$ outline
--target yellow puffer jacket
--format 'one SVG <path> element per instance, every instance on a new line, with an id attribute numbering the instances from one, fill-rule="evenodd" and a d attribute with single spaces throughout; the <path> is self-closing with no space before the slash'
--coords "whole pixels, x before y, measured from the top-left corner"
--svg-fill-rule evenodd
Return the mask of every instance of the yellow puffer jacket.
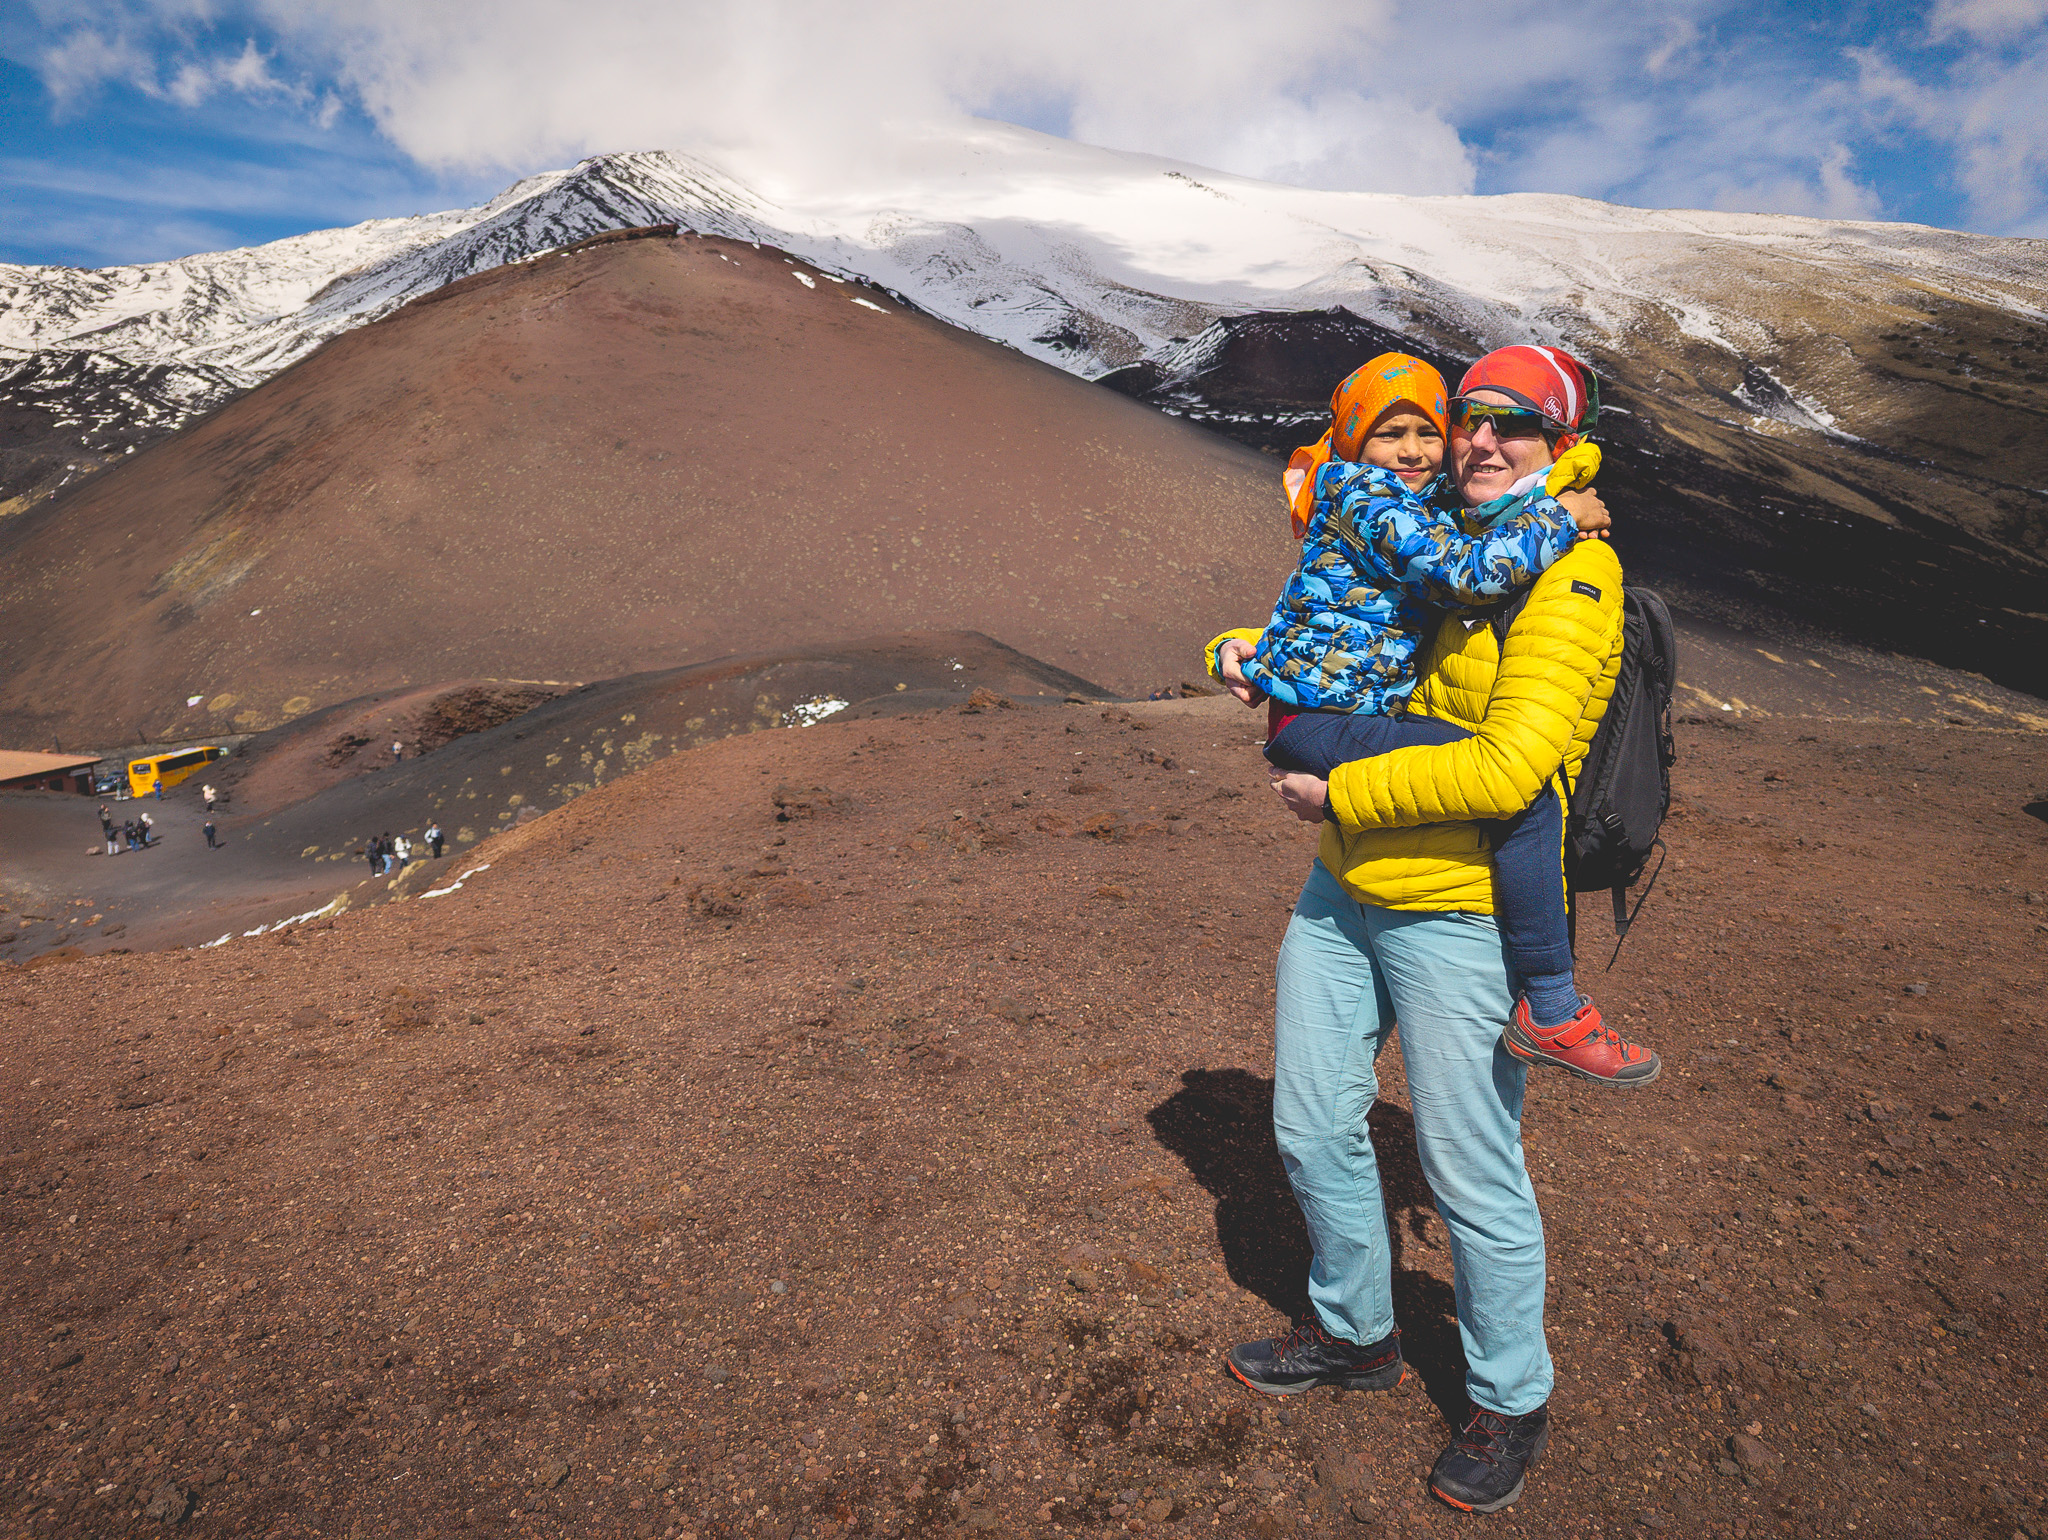
<path id="1" fill-rule="evenodd" d="M 1476 736 L 1450 745 L 1408 748 L 1341 766 L 1329 782 L 1333 820 L 1324 823 L 1318 858 L 1358 900 L 1394 910 L 1493 912 L 1492 861 L 1477 820 L 1512 816 L 1560 774 L 1568 787 L 1613 692 L 1622 647 L 1622 571 L 1607 542 L 1583 539 L 1537 579 L 1502 648 L 1488 623 L 1449 616 L 1422 657 L 1409 711 L 1471 728 Z M 1207 651 L 1213 675 L 1217 647 L 1231 635 L 1255 639 L 1257 632 L 1231 632 L 1210 642 Z"/>

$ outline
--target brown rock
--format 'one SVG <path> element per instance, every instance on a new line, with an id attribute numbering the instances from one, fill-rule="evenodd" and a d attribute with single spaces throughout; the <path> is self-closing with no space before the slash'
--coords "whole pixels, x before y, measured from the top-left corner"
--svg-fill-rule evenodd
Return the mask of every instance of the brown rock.
<path id="1" fill-rule="evenodd" d="M 1346 1449 L 1331 1449 L 1319 1456 L 1314 1463 L 1314 1478 L 1318 1486 L 1335 1493 L 1351 1493 L 1364 1487 L 1371 1479 L 1371 1470 L 1356 1453 Z"/>
<path id="2" fill-rule="evenodd" d="M 777 822 L 790 822 L 832 812 L 842 812 L 852 809 L 852 798 L 823 786 L 802 786 L 789 783 L 777 784 L 772 794 Z"/>
<path id="3" fill-rule="evenodd" d="M 1781 1473 L 1784 1463 L 1783 1456 L 1759 1438 L 1745 1432 L 1739 1432 L 1729 1437 L 1728 1446 L 1731 1455 L 1740 1471 L 1749 1479 L 1760 1482 L 1775 1482 Z"/>
<path id="4" fill-rule="evenodd" d="M 1678 1352 L 1669 1365 L 1674 1377 L 1685 1383 L 1705 1388 L 1739 1383 L 1742 1378 L 1740 1361 L 1732 1349 L 1716 1332 L 1701 1324 L 1680 1321 L 1676 1340 Z"/>
<path id="5" fill-rule="evenodd" d="M 168 1482 L 159 1487 L 143 1510 L 145 1518 L 167 1526 L 181 1523 L 190 1513 L 192 1505 L 192 1493 L 178 1483 Z"/>

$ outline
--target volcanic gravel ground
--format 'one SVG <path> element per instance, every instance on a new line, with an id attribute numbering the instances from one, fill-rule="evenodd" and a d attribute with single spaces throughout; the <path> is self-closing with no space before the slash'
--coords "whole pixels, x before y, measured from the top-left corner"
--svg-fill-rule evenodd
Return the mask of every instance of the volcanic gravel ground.
<path id="1" fill-rule="evenodd" d="M 0 1425 L 0 1532 L 272 1535 L 1439 1534 L 1472 1526 L 1423 1491 L 1461 1380 L 1443 1231 L 1417 1174 L 1397 1053 L 1374 1121 L 1396 1219 L 1396 1300 L 1417 1378 L 1403 1392 L 1264 1402 L 1218 1372 L 1227 1344 L 1279 1329 L 1300 1301 L 1306 1246 L 1270 1141 L 1270 963 L 1313 841 L 1266 793 L 1250 713 L 1219 700 L 931 714 L 740 737 L 668 758 L 499 837 L 461 889 L 209 951 L 96 958 L 0 974 L 5 1423 Z M 1533 1080 L 1526 1138 L 1550 1230 L 1556 1435 L 1519 1506 L 1484 1525 L 1489 1534 L 1998 1535 L 2041 1531 L 2042 936 L 2039 739 L 1971 728 L 1685 721 L 1669 863 L 1613 973 L 1597 907 L 1581 937 L 1586 981 L 1607 1010 L 1662 1049 L 1668 1072 L 1639 1094 Z"/>

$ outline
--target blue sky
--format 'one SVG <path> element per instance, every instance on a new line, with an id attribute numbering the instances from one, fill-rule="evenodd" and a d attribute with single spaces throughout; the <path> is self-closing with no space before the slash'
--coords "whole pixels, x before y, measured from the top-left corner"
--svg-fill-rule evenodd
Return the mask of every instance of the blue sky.
<path id="1" fill-rule="evenodd" d="M 1415 192 L 1559 191 L 1650 207 L 1697 207 L 1907 220 L 1987 233 L 2048 236 L 2048 0 L 1932 0 L 1909 4 L 1795 4 L 1766 0 L 1584 0 L 1568 10 L 1380 0 L 1040 0 L 1031 8 L 930 0 L 876 0 L 859 10 L 823 0 L 495 0 L 0 0 L 0 260 L 104 265 L 245 245 L 310 229 L 480 202 L 520 176 L 597 151 L 665 147 L 789 166 L 857 141 L 874 122 L 990 115 L 1086 140 L 1309 185 Z"/>

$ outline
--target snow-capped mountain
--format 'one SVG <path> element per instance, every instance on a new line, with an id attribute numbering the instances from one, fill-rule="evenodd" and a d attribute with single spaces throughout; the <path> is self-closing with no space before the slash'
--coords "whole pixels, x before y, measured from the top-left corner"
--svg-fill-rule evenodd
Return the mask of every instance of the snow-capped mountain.
<path id="1" fill-rule="evenodd" d="M 309 234 L 250 249 L 112 270 L 0 267 L 0 414 L 44 429 L 0 450 L 0 496 L 47 489 L 272 375 L 335 335 L 460 278 L 616 228 L 662 223 L 779 247 L 831 274 L 873 282 L 938 318 L 1269 447 L 1283 448 L 1334 380 L 1324 349 L 1296 345 L 1327 330 L 1397 340 L 1452 361 L 1511 340 L 1558 341 L 1592 357 L 1637 425 L 1724 459 L 1744 443 L 1812 455 L 1895 461 L 1887 489 L 1851 488 L 1854 510 L 1883 524 L 1912 519 L 1902 468 L 1935 462 L 1952 474 L 1937 517 L 1975 539 L 2036 558 L 2048 551 L 2048 459 L 2029 439 L 2015 452 L 2003 414 L 2033 412 L 2048 374 L 2040 340 L 2048 309 L 2048 242 L 1992 239 L 1921 227 L 1740 214 L 1640 211 L 1557 195 L 1428 198 L 1294 189 L 986 123 L 965 137 L 895 144 L 863 170 L 796 179 L 776 167 L 741 176 L 678 152 L 608 155 L 522 181 L 483 207 Z M 1263 355 L 1313 361 L 1223 404 L 1207 371 L 1256 342 L 1247 321 L 1278 318 Z M 158 371 L 156 392 L 106 388 L 114 372 Z M 1946 420 L 1967 403 L 1973 427 L 1958 436 Z M 1832 507 L 1844 496 L 1803 487 Z"/>
<path id="2" fill-rule="evenodd" d="M 452 280 L 617 227 L 673 221 L 689 229 L 775 244 L 822 267 L 889 287 L 936 316 L 1090 377 L 1174 350 L 1223 314 L 1336 306 L 1401 331 L 1422 313 L 1487 345 L 1512 338 L 1611 346 L 1641 327 L 1665 328 L 1749 360 L 1782 349 L 1787 315 L 1829 298 L 1918 291 L 1993 307 L 2037 324 L 2048 315 L 2043 242 L 1989 239 L 1918 227 L 1745 215 L 1645 212 L 1560 196 L 1426 198 L 1317 191 L 1269 184 L 989 124 L 969 140 L 918 145 L 866 185 L 788 190 L 774 198 L 679 152 L 607 155 L 520 182 L 484 207 L 307 234 L 243 250 L 102 270 L 0 265 L 0 356 L 56 351 L 96 352 L 132 364 L 209 369 L 251 385 L 336 333 Z"/>

